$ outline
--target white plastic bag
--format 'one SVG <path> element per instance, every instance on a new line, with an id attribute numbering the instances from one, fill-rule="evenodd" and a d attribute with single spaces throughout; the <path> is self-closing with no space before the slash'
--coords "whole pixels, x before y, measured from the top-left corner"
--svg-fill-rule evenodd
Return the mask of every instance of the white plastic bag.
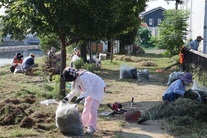
<path id="1" fill-rule="evenodd" d="M 52 99 L 46 99 L 48 100 L 44 100 L 40 102 L 40 104 L 47 105 L 47 106 L 51 104 L 58 104 L 58 102 L 56 100 Z"/>
<path id="2" fill-rule="evenodd" d="M 200 84 L 195 80 L 193 81 L 193 85 L 191 89 L 193 90 L 193 92 L 197 93 L 199 95 L 198 98 L 199 101 L 207 101 L 207 87 L 203 86 Z"/>
<path id="3" fill-rule="evenodd" d="M 143 69 L 145 70 L 138 71 L 137 75 L 138 81 L 139 82 L 149 82 L 149 71 L 147 69 Z"/>
<path id="4" fill-rule="evenodd" d="M 172 72 L 169 76 L 168 80 L 167 85 L 169 85 L 176 80 L 181 78 L 184 74 L 184 72 L 179 72 L 173 71 L 175 72 Z"/>
<path id="5" fill-rule="evenodd" d="M 203 86 L 200 84 L 195 80 L 193 81 L 193 85 L 191 89 L 195 91 L 198 90 L 196 91 L 200 91 L 207 92 L 207 87 Z"/>
<path id="6" fill-rule="evenodd" d="M 61 100 L 58 106 L 56 111 L 56 115 L 55 120 L 56 118 L 56 124 L 57 128 L 59 128 L 62 133 L 70 134 L 71 135 L 75 136 L 79 136 L 83 135 L 84 132 L 83 129 L 80 114 L 78 110 L 78 108 L 76 104 L 63 103 Z"/>
<path id="7" fill-rule="evenodd" d="M 23 72 L 22 69 L 22 65 L 21 64 L 17 64 L 19 65 L 15 67 L 14 73 L 22 73 Z"/>
<path id="8" fill-rule="evenodd" d="M 134 67 L 129 67 L 125 65 L 121 65 L 120 70 L 120 79 L 127 79 L 125 78 L 137 79 L 137 69 Z"/>

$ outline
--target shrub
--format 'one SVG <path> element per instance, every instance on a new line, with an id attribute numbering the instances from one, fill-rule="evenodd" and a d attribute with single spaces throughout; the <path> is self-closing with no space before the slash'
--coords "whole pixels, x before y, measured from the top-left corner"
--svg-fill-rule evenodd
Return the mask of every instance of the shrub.
<path id="1" fill-rule="evenodd" d="M 73 63 L 75 68 L 78 69 L 83 69 L 84 63 L 83 59 L 78 59 L 80 60 L 77 60 Z"/>

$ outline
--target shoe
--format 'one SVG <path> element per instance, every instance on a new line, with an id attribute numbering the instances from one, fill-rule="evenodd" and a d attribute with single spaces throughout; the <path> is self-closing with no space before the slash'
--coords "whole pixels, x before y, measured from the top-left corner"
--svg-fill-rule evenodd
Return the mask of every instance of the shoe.
<path id="1" fill-rule="evenodd" d="M 93 127 L 89 126 L 86 131 L 86 134 L 91 134 L 95 133 L 95 129 Z"/>

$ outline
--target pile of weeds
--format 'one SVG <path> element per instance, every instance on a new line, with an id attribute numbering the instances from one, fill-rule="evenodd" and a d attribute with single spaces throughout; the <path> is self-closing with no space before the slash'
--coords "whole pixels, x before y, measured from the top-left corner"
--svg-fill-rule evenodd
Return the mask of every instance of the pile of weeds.
<path id="1" fill-rule="evenodd" d="M 154 106 L 146 111 L 147 112 L 143 113 L 142 118 L 146 120 L 152 120 L 165 118 L 174 117 L 180 117 L 180 119 L 184 119 L 183 118 L 183 116 L 187 116 L 193 118 L 193 120 L 202 121 L 203 121 L 207 122 L 207 117 L 206 119 L 207 111 L 207 105 L 201 102 L 195 101 L 197 100 L 192 100 L 188 98 L 180 98 L 175 101 L 176 102 L 165 103 L 163 102 Z M 182 120 L 180 121 L 183 122 Z M 186 122 L 188 121 L 183 121 Z M 180 123 L 182 124 L 184 123 Z"/>
<path id="2" fill-rule="evenodd" d="M 34 112 L 32 108 L 31 110 L 31 105 L 36 103 L 35 97 L 33 97 L 29 96 L 31 97 L 21 98 L 9 98 L 0 103 L 0 125 L 3 126 L 18 125 L 22 128 L 32 128 L 37 129 L 50 130 L 51 126 L 48 129 L 48 126 L 44 126 L 46 123 L 46 125 L 51 124 L 53 129 L 54 127 L 55 129 L 54 121 L 55 115 L 54 113 L 50 114 L 51 113 L 45 113 L 44 111 L 38 112 Z"/>
<path id="3" fill-rule="evenodd" d="M 206 103 L 198 102 L 198 101 L 187 98 L 180 98 L 175 101 L 176 102 L 166 103 L 162 102 L 152 107 L 143 113 L 141 118 L 138 122 L 138 123 L 142 123 L 148 120 L 163 120 L 164 125 L 166 130 L 170 133 L 174 135 L 180 136 L 181 135 L 192 137 L 193 136 L 197 137 L 205 135 L 207 135 L 206 131 L 206 127 L 207 117 L 206 119 L 207 111 L 207 105 Z"/>

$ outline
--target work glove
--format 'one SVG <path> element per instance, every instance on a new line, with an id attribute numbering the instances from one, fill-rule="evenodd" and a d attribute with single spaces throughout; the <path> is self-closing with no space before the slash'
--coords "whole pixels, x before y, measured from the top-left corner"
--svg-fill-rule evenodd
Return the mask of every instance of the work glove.
<path id="1" fill-rule="evenodd" d="M 63 103 L 67 103 L 68 99 L 67 97 L 63 98 L 62 101 Z"/>
<path id="2" fill-rule="evenodd" d="M 74 103 L 78 103 L 86 97 L 81 97 L 83 98 L 77 98 L 74 102 Z"/>

